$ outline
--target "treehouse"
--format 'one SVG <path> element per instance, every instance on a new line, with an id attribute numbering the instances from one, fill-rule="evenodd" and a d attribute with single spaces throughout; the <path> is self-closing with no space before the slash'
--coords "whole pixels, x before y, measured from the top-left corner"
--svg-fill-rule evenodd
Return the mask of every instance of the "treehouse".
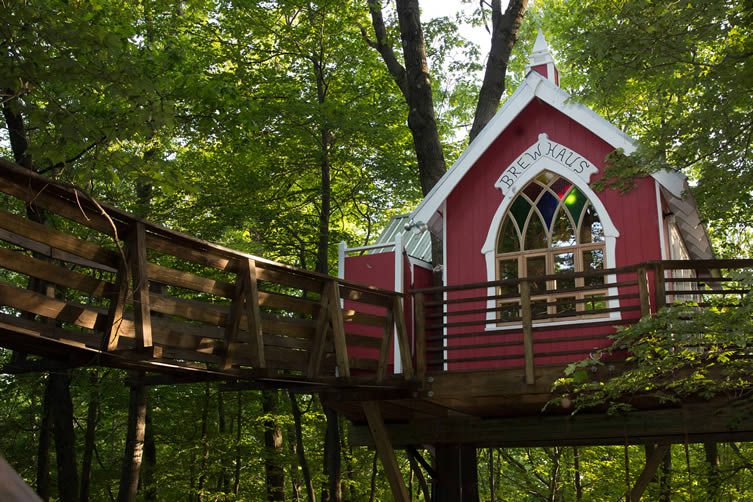
<path id="1" fill-rule="evenodd" d="M 608 337 L 619 325 L 633 322 L 641 316 L 641 282 L 658 285 L 655 267 L 635 267 L 639 264 L 663 260 L 712 259 L 712 250 L 684 175 L 666 170 L 635 180 L 635 188 L 625 193 L 595 185 L 603 178 L 607 155 L 619 149 L 628 154 L 637 149 L 634 141 L 609 122 L 575 100 L 559 86 L 559 74 L 542 33 L 538 35 L 525 79 L 485 128 L 410 215 L 394 217 L 375 245 L 355 248 L 341 247 L 340 274 L 347 279 L 405 293 L 420 292 L 424 302 L 428 368 L 447 371 L 465 371 L 526 366 L 558 366 L 591 356 L 610 343 Z M 697 272 L 679 269 L 662 273 L 671 282 L 666 291 L 671 301 L 693 287 L 678 281 Z M 442 288 L 432 287 L 430 232 L 440 244 Z M 394 371 L 400 371 L 398 344 Z M 408 295 L 406 311 L 411 311 L 412 295 Z"/>
<path id="2" fill-rule="evenodd" d="M 635 188 L 625 193 L 601 187 L 607 155 L 618 149 L 632 153 L 636 144 L 616 127 L 572 99 L 559 86 L 559 75 L 543 36 L 538 35 L 525 80 L 412 214 L 394 218 L 374 245 L 339 249 L 339 278 L 310 272 L 224 248 L 146 221 L 97 201 L 80 189 L 53 181 L 0 158 L 0 191 L 5 205 L 0 211 L 0 346 L 17 352 L 3 372 L 53 371 L 92 364 L 145 371 L 144 382 L 154 385 L 213 380 L 244 388 L 283 388 L 320 395 L 323 402 L 351 421 L 350 443 L 377 447 L 396 500 L 408 500 L 393 448 L 405 448 L 433 479 L 437 501 L 474 500 L 476 447 L 620 444 L 658 444 L 630 496 L 640 496 L 671 442 L 732 441 L 753 439 L 753 416 L 739 414 L 725 398 L 671 405 L 654 400 L 642 401 L 637 412 L 609 418 L 601 410 L 572 416 L 564 403 L 541 410 L 552 398 L 552 385 L 568 363 L 599 355 L 619 326 L 630 325 L 670 303 L 692 299 L 702 309 L 712 297 L 722 297 L 730 309 L 748 292 L 728 272 L 753 267 L 753 260 L 715 260 L 685 177 L 667 170 L 635 180 Z M 615 354 L 588 377 L 597 382 L 621 371 L 625 357 Z M 54 215 L 54 227 L 27 217 L 42 214 Z M 433 452 L 432 466 L 416 450 L 428 444 Z"/>

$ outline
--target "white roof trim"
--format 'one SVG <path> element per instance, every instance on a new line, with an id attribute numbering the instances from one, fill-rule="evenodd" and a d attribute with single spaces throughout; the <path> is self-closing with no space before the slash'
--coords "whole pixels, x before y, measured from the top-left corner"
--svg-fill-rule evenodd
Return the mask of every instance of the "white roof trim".
<path id="1" fill-rule="evenodd" d="M 528 73 L 525 79 L 481 132 L 465 150 L 452 167 L 448 170 L 411 214 L 411 218 L 416 221 L 429 222 L 458 183 L 498 137 L 534 98 L 538 98 L 577 122 L 615 148 L 622 148 L 627 155 L 636 151 L 636 142 L 621 130 L 583 104 L 573 101 L 570 95 L 538 73 L 533 71 Z M 658 182 L 675 196 L 681 197 L 685 184 L 686 177 L 678 172 L 663 170 L 652 174 Z"/>

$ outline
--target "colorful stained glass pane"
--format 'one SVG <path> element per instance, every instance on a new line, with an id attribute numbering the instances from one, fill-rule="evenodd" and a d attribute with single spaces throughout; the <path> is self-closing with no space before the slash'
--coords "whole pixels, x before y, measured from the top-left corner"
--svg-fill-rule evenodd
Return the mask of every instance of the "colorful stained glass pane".
<path id="1" fill-rule="evenodd" d="M 563 178 L 558 178 L 551 186 L 551 188 L 555 193 L 560 200 L 563 200 L 568 192 L 572 186 L 570 182 Z"/>
<path id="2" fill-rule="evenodd" d="M 564 209 L 559 209 L 556 217 L 552 226 L 551 239 L 551 247 L 566 247 L 576 245 L 576 234 L 570 219 Z"/>
<path id="3" fill-rule="evenodd" d="M 553 216 L 556 209 L 559 203 L 558 199 L 549 192 L 548 191 L 544 193 L 536 204 L 544 220 L 545 226 L 546 228 L 550 228 Z"/>
<path id="4" fill-rule="evenodd" d="M 524 249 L 528 250 L 539 249 L 543 249 L 548 247 L 547 236 L 546 231 L 541 220 L 541 219 L 536 211 L 532 211 L 526 232 L 524 243 Z"/>
<path id="5" fill-rule="evenodd" d="M 567 208 L 575 222 L 581 221 L 580 220 L 581 213 L 587 201 L 585 196 L 577 187 L 573 187 L 565 197 L 563 202 L 566 208 Z"/>
<path id="6" fill-rule="evenodd" d="M 516 252 L 520 251 L 520 247 L 517 230 L 514 223 L 508 215 L 503 222 L 498 238 L 497 245 L 497 253 L 499 254 L 511 252 Z"/>
<path id="7" fill-rule="evenodd" d="M 520 229 L 524 228 L 525 222 L 527 218 L 530 209 L 530 205 L 524 197 L 517 196 L 511 207 L 510 211 L 518 225 Z"/>
<path id="8" fill-rule="evenodd" d="M 531 182 L 533 183 L 528 184 L 524 190 L 525 195 L 532 201 L 535 202 L 543 187 L 539 184 L 535 182 Z"/>

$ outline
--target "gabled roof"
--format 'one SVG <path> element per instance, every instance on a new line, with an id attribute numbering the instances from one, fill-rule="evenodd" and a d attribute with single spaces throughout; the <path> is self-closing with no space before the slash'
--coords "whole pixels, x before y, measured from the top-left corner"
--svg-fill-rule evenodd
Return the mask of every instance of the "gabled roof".
<path id="1" fill-rule="evenodd" d="M 535 71 L 530 71 L 520 85 L 486 126 L 410 215 L 413 221 L 431 224 L 442 204 L 464 176 L 497 138 L 534 98 L 538 98 L 575 121 L 615 148 L 622 148 L 627 155 L 636 150 L 635 141 L 614 125 L 584 105 L 573 100 L 569 94 Z M 678 172 L 664 170 L 651 174 L 663 188 L 676 197 L 682 197 L 686 178 Z"/>

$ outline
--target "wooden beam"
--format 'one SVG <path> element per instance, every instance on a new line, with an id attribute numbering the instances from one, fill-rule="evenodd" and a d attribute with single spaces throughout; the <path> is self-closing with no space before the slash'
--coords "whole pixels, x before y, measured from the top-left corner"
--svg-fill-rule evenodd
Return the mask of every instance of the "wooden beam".
<path id="1" fill-rule="evenodd" d="M 342 312 L 340 304 L 340 294 L 338 282 L 334 279 L 328 282 L 328 287 L 330 291 L 328 304 L 329 308 L 329 315 L 332 328 L 336 359 L 340 377 L 350 377 L 350 370 L 347 349 L 347 345 Z"/>
<path id="2" fill-rule="evenodd" d="M 320 304 L 318 313 L 316 317 L 316 327 L 307 369 L 307 376 L 310 378 L 315 378 L 319 375 L 321 363 L 324 353 L 327 332 L 329 328 L 329 307 L 330 289 L 325 286 L 322 290 L 320 300 Z"/>
<path id="3" fill-rule="evenodd" d="M 128 281 L 129 271 L 124 261 L 119 268 L 116 278 L 116 284 L 114 289 L 111 294 L 103 340 L 103 350 L 112 351 L 117 349 L 122 326 L 124 318 L 124 310 L 127 300 L 129 279 Z"/>
<path id="4" fill-rule="evenodd" d="M 394 450 L 392 446 L 384 424 L 380 408 L 378 402 L 372 401 L 367 401 L 362 404 L 368 423 L 369 429 L 373 438 L 376 449 L 383 465 L 384 470 L 389 482 L 394 500 L 398 502 L 410 502 L 407 490 L 398 465 Z"/>
<path id="5" fill-rule="evenodd" d="M 128 241 L 128 255 L 133 285 L 133 300 L 136 337 L 137 343 L 142 347 L 152 347 L 152 331 L 149 294 L 149 282 L 147 272 L 147 261 L 145 227 L 143 223 L 138 222 L 133 225 Z"/>
<path id="6" fill-rule="evenodd" d="M 411 347 L 406 326 L 403 307 L 402 298 L 397 295 L 393 297 L 392 307 L 397 337 L 398 346 L 399 344 L 403 375 L 405 379 L 413 378 L 414 373 L 413 369 L 412 354 Z"/>
<path id="7" fill-rule="evenodd" d="M 419 292 L 414 295 L 415 315 L 414 325 L 415 327 L 415 342 L 416 364 L 416 375 L 421 381 L 425 378 L 427 366 L 426 359 L 426 336 L 425 299 L 424 294 Z"/>
<path id="8" fill-rule="evenodd" d="M 671 444 L 660 444 L 655 447 L 652 453 L 647 459 L 643 470 L 639 476 L 630 492 L 628 499 L 631 502 L 638 502 L 656 473 L 664 458 L 670 449 Z"/>
<path id="9" fill-rule="evenodd" d="M 644 317 L 650 315 L 650 305 L 648 284 L 647 271 L 645 267 L 640 267 L 637 271 L 637 278 L 639 289 L 639 294 L 641 310 L 641 316 Z"/>
<path id="10" fill-rule="evenodd" d="M 525 383 L 532 386 L 535 382 L 534 353 L 533 338 L 533 333 L 532 308 L 530 294 L 530 284 L 528 280 L 524 278 L 520 280 L 520 293 L 521 311 L 523 334 L 525 373 Z"/>
<path id="11" fill-rule="evenodd" d="M 378 383 L 383 381 L 386 375 L 389 355 L 389 350 L 392 345 L 391 342 L 393 338 L 394 328 L 394 321 L 393 310 L 389 308 L 384 326 L 383 334 L 380 345 L 380 350 L 378 362 L 376 379 Z"/>
<path id="12" fill-rule="evenodd" d="M 261 316 L 256 264 L 254 259 L 248 258 L 242 267 L 245 281 L 245 308 L 249 333 L 251 338 L 250 343 L 255 360 L 255 367 L 262 368 L 266 367 L 265 355 L 264 338 L 262 328 L 262 316 Z"/>
<path id="13" fill-rule="evenodd" d="M 655 294 L 655 298 L 656 312 L 662 308 L 666 305 L 666 287 L 664 273 L 665 269 L 662 264 L 658 264 L 654 269 L 655 273 L 654 278 Z"/>
<path id="14" fill-rule="evenodd" d="M 221 362 L 220 367 L 223 371 L 232 367 L 233 359 L 233 354 L 240 329 L 241 320 L 244 307 L 245 297 L 246 279 L 244 273 L 238 273 L 236 279 L 232 301 L 230 309 L 230 313 L 225 325 L 225 337 Z"/>

